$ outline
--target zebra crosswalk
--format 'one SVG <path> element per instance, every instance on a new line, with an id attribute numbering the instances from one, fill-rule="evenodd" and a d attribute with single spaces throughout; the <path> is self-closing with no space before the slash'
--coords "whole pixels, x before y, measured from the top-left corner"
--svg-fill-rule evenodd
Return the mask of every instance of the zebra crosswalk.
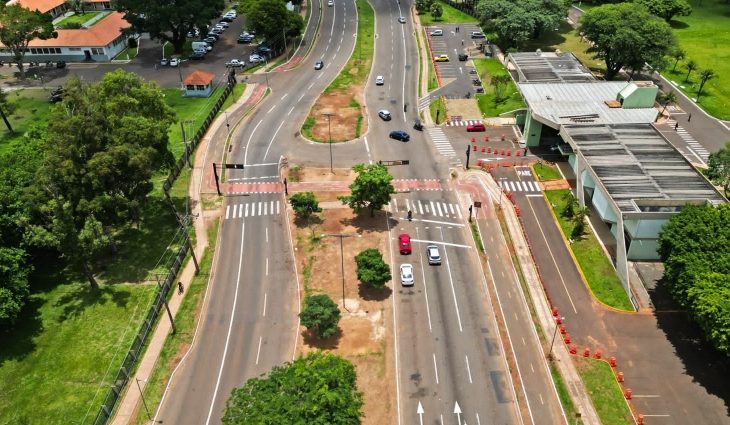
<path id="1" fill-rule="evenodd" d="M 458 204 L 427 200 L 413 199 L 404 199 L 405 205 L 405 209 L 403 210 L 403 199 L 400 203 L 395 199 L 395 210 L 406 212 L 411 211 L 414 216 L 419 216 L 432 215 L 436 217 L 451 218 L 457 218 L 462 219 L 462 214 Z"/>
<path id="2" fill-rule="evenodd" d="M 541 192 L 541 188 L 537 182 L 529 180 L 529 181 L 524 180 L 522 181 L 500 180 L 499 184 L 504 190 L 514 192 Z"/>
<path id="3" fill-rule="evenodd" d="M 277 200 L 270 200 L 268 201 L 248 202 L 244 203 L 230 204 L 226 206 L 225 219 L 232 219 L 277 215 L 281 214 L 281 201 Z"/>
<path id="4" fill-rule="evenodd" d="M 692 136 L 687 130 L 680 126 L 677 126 L 675 130 L 677 133 L 688 146 L 693 153 L 700 157 L 701 160 L 705 162 L 708 160 L 710 153 L 696 140 Z M 677 125 L 677 121 L 673 119 L 668 119 L 667 123 L 672 129 Z"/>
<path id="5" fill-rule="evenodd" d="M 441 154 L 448 157 L 455 157 L 456 153 L 453 148 L 442 128 L 438 127 L 427 128 L 427 131 L 437 151 Z"/>
<path id="6" fill-rule="evenodd" d="M 483 121 L 479 120 L 451 120 L 447 121 L 446 126 L 454 127 L 455 126 L 466 126 L 474 124 L 480 123 Z"/>

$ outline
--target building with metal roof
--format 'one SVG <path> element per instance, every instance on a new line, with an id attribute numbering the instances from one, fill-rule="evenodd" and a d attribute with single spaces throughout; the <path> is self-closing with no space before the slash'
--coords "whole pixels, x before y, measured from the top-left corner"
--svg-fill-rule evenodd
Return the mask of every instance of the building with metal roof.
<path id="1" fill-rule="evenodd" d="M 559 83 L 592 81 L 596 79 L 591 72 L 570 52 L 543 52 L 539 49 L 534 52 L 522 52 L 510 53 L 507 57 L 507 67 L 516 77 L 517 83 L 523 83 L 527 82 L 536 83 Z"/>

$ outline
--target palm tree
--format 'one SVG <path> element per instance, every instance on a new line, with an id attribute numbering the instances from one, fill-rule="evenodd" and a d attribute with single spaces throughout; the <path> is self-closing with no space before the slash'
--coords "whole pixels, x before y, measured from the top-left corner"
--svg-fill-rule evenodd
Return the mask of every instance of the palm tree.
<path id="1" fill-rule="evenodd" d="M 671 54 L 671 57 L 676 60 L 672 70 L 673 73 L 675 71 L 679 61 L 685 58 L 686 54 L 686 52 L 680 48 L 676 48 Z"/>
<path id="2" fill-rule="evenodd" d="M 571 238 L 577 240 L 581 238 L 585 232 L 586 226 L 586 218 L 590 215 L 590 211 L 588 207 L 579 207 L 575 212 L 573 219 L 574 226 L 572 231 Z"/>
<path id="3" fill-rule="evenodd" d="M 698 90 L 697 97 L 698 101 L 699 99 L 701 94 L 704 86 L 706 82 L 716 77 L 716 75 L 714 71 L 710 69 L 704 69 L 700 74 L 700 86 Z"/>
<path id="4" fill-rule="evenodd" d="M 684 81 L 685 82 L 687 82 L 692 71 L 696 70 L 698 68 L 697 64 L 693 60 L 689 60 L 684 66 L 684 68 L 688 70 L 688 73 Z"/>
<path id="5" fill-rule="evenodd" d="M 661 115 L 663 115 L 668 105 L 677 102 L 677 97 L 676 92 L 672 90 L 668 92 L 661 95 L 661 101 L 663 105 L 663 108 L 660 114 Z"/>

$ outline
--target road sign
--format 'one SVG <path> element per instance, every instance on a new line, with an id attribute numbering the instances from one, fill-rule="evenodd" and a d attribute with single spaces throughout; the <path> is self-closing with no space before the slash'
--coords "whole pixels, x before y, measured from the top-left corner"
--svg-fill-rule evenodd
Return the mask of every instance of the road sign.
<path id="1" fill-rule="evenodd" d="M 474 207 L 477 208 L 481 208 L 481 202 L 479 201 L 474 201 Z"/>
<path id="2" fill-rule="evenodd" d="M 229 169 L 244 169 L 244 164 L 232 164 L 226 163 L 225 165 L 224 163 L 224 168 Z"/>
<path id="3" fill-rule="evenodd" d="M 379 163 L 378 164 L 387 166 L 404 165 L 409 165 L 409 160 L 393 160 L 385 161 L 381 160 L 377 162 Z"/>

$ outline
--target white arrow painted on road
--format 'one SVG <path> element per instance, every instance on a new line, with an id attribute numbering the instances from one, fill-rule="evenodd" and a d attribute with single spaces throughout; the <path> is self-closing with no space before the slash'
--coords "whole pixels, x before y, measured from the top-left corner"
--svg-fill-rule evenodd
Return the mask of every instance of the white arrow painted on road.
<path id="1" fill-rule="evenodd" d="M 460 407 L 457 400 L 457 402 L 455 402 L 454 410 L 454 414 L 458 415 L 457 416 L 458 425 L 462 425 L 461 424 L 460 416 L 462 412 Z"/>
<path id="2" fill-rule="evenodd" d="M 420 401 L 419 402 L 417 408 L 417 414 L 419 415 L 420 425 L 423 425 L 423 418 L 424 410 L 422 405 Z"/>

